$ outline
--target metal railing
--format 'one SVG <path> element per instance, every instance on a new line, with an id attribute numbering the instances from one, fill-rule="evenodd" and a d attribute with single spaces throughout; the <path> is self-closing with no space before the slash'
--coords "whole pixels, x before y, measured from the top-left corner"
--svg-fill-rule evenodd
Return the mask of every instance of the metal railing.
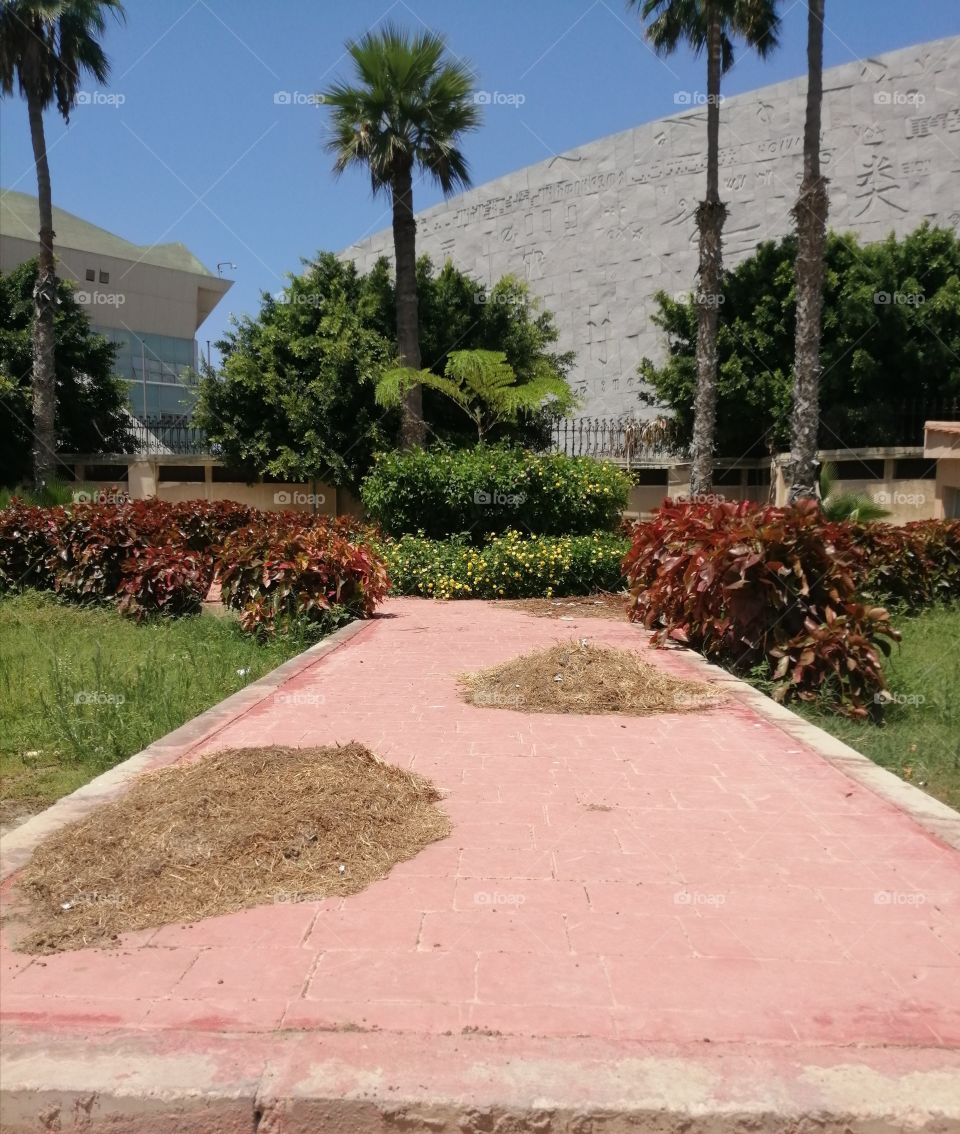
<path id="1" fill-rule="evenodd" d="M 630 417 L 609 418 L 599 417 L 560 418 L 553 422 L 551 442 L 553 449 L 568 456 L 588 456 L 616 461 L 628 465 L 667 458 L 682 459 L 686 454 L 686 450 L 674 442 L 669 421 L 664 418 L 642 420 Z"/>
<path id="2" fill-rule="evenodd" d="M 143 456 L 184 455 L 210 455 L 216 452 L 215 447 L 210 443 L 204 430 L 192 425 L 188 417 L 161 415 L 130 419 L 128 429 L 134 441 L 136 454 Z"/>

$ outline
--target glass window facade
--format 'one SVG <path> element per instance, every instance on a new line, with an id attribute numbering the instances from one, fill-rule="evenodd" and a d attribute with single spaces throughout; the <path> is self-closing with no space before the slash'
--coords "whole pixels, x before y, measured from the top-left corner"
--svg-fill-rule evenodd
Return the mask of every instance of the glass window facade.
<path id="1" fill-rule="evenodd" d="M 128 381 L 131 411 L 136 417 L 189 413 L 195 401 L 195 388 L 186 382 L 186 376 L 197 368 L 196 340 L 161 335 L 133 332 L 125 329 L 99 328 L 100 332 L 117 346 L 115 372 Z"/>

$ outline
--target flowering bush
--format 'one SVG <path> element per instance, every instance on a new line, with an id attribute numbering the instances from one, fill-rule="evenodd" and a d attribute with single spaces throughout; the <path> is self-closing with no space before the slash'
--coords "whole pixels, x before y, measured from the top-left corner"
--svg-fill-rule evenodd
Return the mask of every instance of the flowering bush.
<path id="1" fill-rule="evenodd" d="M 385 541 L 378 546 L 387 563 L 394 593 L 439 598 L 514 598 L 580 594 L 623 589 L 623 579 L 620 564 L 629 543 L 620 536 L 604 532 L 581 536 L 525 536 L 513 529 L 476 547 L 461 536 L 442 541 L 407 535 L 396 541 Z"/>
<path id="2" fill-rule="evenodd" d="M 889 653 L 887 638 L 899 639 L 884 608 L 861 605 L 855 595 L 861 559 L 851 551 L 847 529 L 823 523 L 816 502 L 804 502 L 792 508 L 759 507 L 751 503 L 677 504 L 667 501 L 650 522 L 635 525 L 633 544 L 623 564 L 633 598 L 631 618 L 655 630 L 654 641 L 673 639 L 689 645 L 739 671 L 767 662 L 778 699 L 824 697 L 845 714 L 864 717 L 875 694 L 885 688 L 879 653 Z"/>
<path id="3" fill-rule="evenodd" d="M 468 532 L 472 541 L 480 544 L 485 536 L 516 529 L 537 535 L 575 535 L 614 529 L 627 502 L 631 480 L 616 466 L 587 457 L 570 457 L 560 454 L 538 454 L 510 446 L 481 444 L 465 450 L 414 450 L 381 454 L 361 487 L 361 497 L 372 518 L 392 537 L 418 533 L 437 540 Z"/>

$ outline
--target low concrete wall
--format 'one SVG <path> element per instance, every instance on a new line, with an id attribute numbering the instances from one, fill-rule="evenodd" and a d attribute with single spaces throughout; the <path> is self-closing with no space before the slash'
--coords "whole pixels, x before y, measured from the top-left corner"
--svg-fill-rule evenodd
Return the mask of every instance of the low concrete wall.
<path id="1" fill-rule="evenodd" d="M 77 481 L 106 493 L 112 488 L 123 488 L 132 499 L 157 498 L 171 502 L 199 499 L 213 501 L 228 500 L 265 510 L 297 510 L 335 516 L 346 509 L 339 507 L 338 496 L 345 496 L 344 504 L 358 506 L 352 495 L 325 483 L 249 483 L 214 479 L 214 470 L 224 467 L 216 459 L 208 457 L 171 455 L 149 458 L 73 458 Z M 109 479 L 96 475 L 106 465 L 126 466 L 126 476 Z"/>

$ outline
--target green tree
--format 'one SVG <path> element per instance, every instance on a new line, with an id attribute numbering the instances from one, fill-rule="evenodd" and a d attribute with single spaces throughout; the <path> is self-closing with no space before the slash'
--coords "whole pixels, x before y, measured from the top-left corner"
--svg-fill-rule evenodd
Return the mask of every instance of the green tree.
<path id="1" fill-rule="evenodd" d="M 40 251 L 34 291 L 32 402 L 33 426 L 33 474 L 35 491 L 40 491 L 56 465 L 56 416 L 55 307 L 57 294 L 51 184 L 42 113 L 54 104 L 66 123 L 75 106 L 84 74 L 104 84 L 110 67 L 98 40 L 105 30 L 107 11 L 122 19 L 124 10 L 118 0 L 0 0 L 0 94 L 10 96 L 17 87 L 26 101 L 37 179 L 40 222 L 39 235 Z"/>
<path id="2" fill-rule="evenodd" d="M 862 246 L 854 235 L 829 233 L 826 241 L 818 446 L 827 449 L 903 443 L 903 408 L 907 401 L 932 407 L 960 396 L 960 241 L 951 230 L 924 225 L 907 236 Z M 796 237 L 791 235 L 778 242 L 766 242 L 724 277 L 718 332 L 718 450 L 725 456 L 756 455 L 789 449 L 796 314 Z M 642 400 L 672 408 L 681 440 L 688 442 L 692 434 L 696 380 L 697 315 L 692 301 L 679 302 L 661 291 L 655 321 L 666 333 L 667 357 L 661 365 L 644 358 L 637 371 L 652 388 Z"/>
<path id="3" fill-rule="evenodd" d="M 536 414 L 546 407 L 557 416 L 566 415 L 577 403 L 565 379 L 559 377 L 544 360 L 527 382 L 521 383 L 502 351 L 478 350 L 458 350 L 449 353 L 443 376 L 428 370 L 417 371 L 405 368 L 392 368 L 384 372 L 376 386 L 377 403 L 390 408 L 401 405 L 409 388 L 416 383 L 433 390 L 455 403 L 477 428 L 477 441 L 482 442 L 496 426 L 516 422 L 520 417 Z"/>
<path id="4" fill-rule="evenodd" d="M 319 478 L 335 484 L 356 485 L 369 466 L 374 451 L 386 444 L 397 419 L 375 406 L 372 380 L 394 359 L 392 344 L 371 323 L 376 310 L 356 267 L 325 252 L 277 296 L 264 295 L 258 317 L 241 317 L 218 345 L 224 356 L 221 373 L 202 377 L 194 420 L 220 448 L 227 463 L 236 468 L 300 482 Z"/>
<path id="5" fill-rule="evenodd" d="M 443 37 L 428 31 L 412 36 L 390 24 L 346 45 L 353 62 L 355 83 L 336 82 L 321 95 L 322 103 L 330 108 L 332 132 L 326 148 L 332 153 L 337 174 L 357 165 L 369 172 L 373 193 L 387 192 L 392 200 L 396 282 L 396 340 L 402 366 L 418 371 L 421 367 L 416 266 L 416 228 L 413 199 L 413 173 L 416 168 L 434 179 L 446 195 L 470 184 L 467 162 L 458 146 L 462 134 L 479 126 L 480 114 L 473 98 L 471 69 L 462 61 L 448 58 Z M 425 436 L 420 387 L 409 389 L 403 410 L 402 439 L 406 446 L 422 443 Z"/>
<path id="6" fill-rule="evenodd" d="M 628 7 L 638 9 L 646 27 L 646 35 L 657 54 L 670 55 L 684 42 L 696 55 L 707 54 L 707 140 L 706 193 L 695 214 L 699 233 L 699 283 L 696 295 L 697 333 L 697 381 L 692 440 L 691 493 L 708 494 L 712 488 L 717 392 L 717 333 L 720 286 L 722 278 L 722 230 L 727 210 L 719 195 L 719 130 L 722 75 L 734 65 L 734 39 L 739 38 L 765 58 L 778 44 L 779 17 L 775 0 L 627 0 Z"/>
<path id="7" fill-rule="evenodd" d="M 792 461 L 790 499 L 816 498 L 816 475 L 819 410 L 820 350 L 827 217 L 829 202 L 826 179 L 821 175 L 820 159 L 823 70 L 823 33 L 825 0 L 808 0 L 808 74 L 805 117 L 803 178 L 794 212 L 797 233 L 796 286 L 797 296 L 793 404 L 791 439 Z"/>
<path id="8" fill-rule="evenodd" d="M 54 330 L 56 340 L 55 373 L 56 436 L 60 453 L 101 454 L 133 452 L 133 440 L 128 432 L 127 384 L 114 374 L 115 348 L 105 337 L 92 331 L 85 309 L 77 303 L 69 283 L 57 281 Z M 11 273 L 0 275 L 0 434 L 5 439 L 0 454 L 0 484 L 11 487 L 24 483 L 32 473 L 32 339 L 36 313 L 33 299 L 38 268 L 36 259 L 20 265 Z M 55 456 L 47 477 L 56 476 L 59 459 Z"/>

